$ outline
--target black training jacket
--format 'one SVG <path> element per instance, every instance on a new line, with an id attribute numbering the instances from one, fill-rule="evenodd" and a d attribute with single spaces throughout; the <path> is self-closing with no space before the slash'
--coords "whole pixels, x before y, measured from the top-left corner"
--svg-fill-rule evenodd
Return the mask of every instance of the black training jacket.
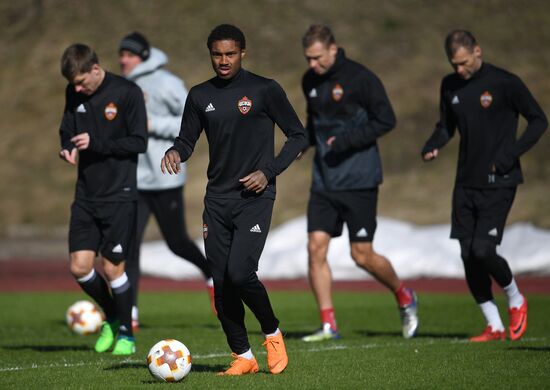
<path id="1" fill-rule="evenodd" d="M 76 134 L 88 132 L 90 136 L 90 144 L 88 149 L 79 152 L 78 165 L 78 176 L 76 187 L 75 199 L 89 201 L 131 201 L 137 199 L 136 174 L 138 154 L 145 152 L 147 145 L 147 120 L 142 90 L 132 82 L 106 71 L 104 80 L 93 95 L 89 96 L 75 92 L 74 87 L 69 84 L 66 89 L 66 103 L 60 129 L 61 148 L 70 151 L 76 146 L 69 140 Z"/>
<path id="2" fill-rule="evenodd" d="M 243 198 L 257 195 L 246 190 L 238 180 L 257 170 L 261 170 L 268 179 L 268 187 L 260 196 L 275 198 L 275 179 L 297 156 L 307 145 L 305 131 L 283 90 L 277 82 L 241 69 L 231 80 L 225 80 L 215 77 L 192 88 L 187 98 L 182 119 L 181 129 L 173 147 L 184 162 L 190 157 L 202 130 L 206 133 L 209 145 L 208 183 L 206 193 L 206 197 L 229 198 Z M 278 125 L 288 139 L 279 153 L 275 158 L 274 145 L 274 124 Z"/>
<path id="3" fill-rule="evenodd" d="M 456 184 L 476 188 L 514 187 L 523 182 L 519 157 L 534 145 L 546 129 L 548 124 L 544 113 L 520 78 L 511 73 L 487 63 L 483 63 L 480 69 L 467 80 L 462 79 L 455 73 L 446 76 L 442 81 L 440 93 L 440 118 L 433 133 L 422 150 L 422 154 L 443 147 L 453 136 L 457 126 L 460 134 L 460 143 L 456 179 Z M 518 118 L 520 114 L 527 120 L 528 124 L 523 134 L 517 139 Z"/>
<path id="4" fill-rule="evenodd" d="M 323 75 L 318 75 L 310 69 L 303 75 L 302 86 L 307 102 L 307 127 L 310 144 L 316 147 L 313 170 L 312 191 L 330 191 L 359 190 L 377 187 L 382 181 L 382 167 L 376 139 L 393 129 L 396 123 L 395 116 L 381 81 L 374 73 L 360 64 L 346 58 L 343 49 L 339 49 L 334 65 Z M 327 140 L 333 136 L 337 137 L 330 147 L 326 144 Z"/>

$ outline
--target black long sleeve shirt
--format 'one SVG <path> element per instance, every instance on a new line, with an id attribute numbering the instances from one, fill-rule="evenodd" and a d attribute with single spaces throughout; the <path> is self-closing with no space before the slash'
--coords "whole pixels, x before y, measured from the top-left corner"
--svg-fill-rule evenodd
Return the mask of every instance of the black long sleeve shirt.
<path id="1" fill-rule="evenodd" d="M 283 90 L 277 82 L 241 69 L 231 80 L 223 80 L 217 77 L 193 87 L 190 91 L 185 104 L 180 133 L 176 139 L 173 147 L 179 154 L 182 161 L 186 161 L 191 155 L 202 130 L 206 133 L 209 145 L 208 183 L 206 193 L 206 197 L 229 198 L 242 198 L 256 195 L 247 191 L 239 179 L 257 170 L 261 170 L 268 178 L 268 187 L 260 196 L 275 198 L 275 179 L 297 156 L 307 145 L 305 131 Z M 275 158 L 274 145 L 274 124 L 278 125 L 288 138 L 279 154 Z"/>
<path id="2" fill-rule="evenodd" d="M 106 71 L 105 77 L 98 89 L 90 96 L 75 92 L 74 86 L 68 85 L 66 89 L 66 103 L 60 129 L 61 148 L 70 151 L 76 146 L 69 140 L 77 134 L 87 132 L 90 136 L 90 144 L 88 149 L 79 152 L 78 175 L 76 186 L 75 199 L 90 201 L 129 201 L 137 199 L 136 174 L 138 154 L 145 152 L 147 145 L 147 120 L 142 90 L 132 82 Z"/>
<path id="3" fill-rule="evenodd" d="M 548 124 L 544 113 L 525 85 L 516 75 L 484 62 L 480 68 L 469 80 L 464 80 L 454 73 L 446 76 L 442 81 L 440 93 L 440 118 L 432 135 L 423 148 L 422 154 L 442 147 L 452 138 L 457 127 L 460 134 L 460 142 L 456 180 L 456 184 L 476 188 L 514 187 L 523 182 L 519 157 L 535 144 L 547 128 Z M 519 114 L 523 116 L 528 122 L 526 129 L 518 140 L 517 131 Z"/>
<path id="4" fill-rule="evenodd" d="M 382 181 L 382 167 L 377 143 L 377 139 L 395 127 L 396 119 L 390 102 L 380 79 L 371 71 L 362 65 L 347 58 L 343 49 L 339 49 L 334 63 L 324 75 L 318 75 L 311 69 L 304 74 L 302 82 L 302 89 L 307 102 L 307 129 L 311 146 L 315 144 L 316 150 L 314 161 L 312 187 L 312 191 L 335 191 L 368 189 L 378 186 Z M 334 135 L 335 139 L 329 147 L 326 141 Z"/>

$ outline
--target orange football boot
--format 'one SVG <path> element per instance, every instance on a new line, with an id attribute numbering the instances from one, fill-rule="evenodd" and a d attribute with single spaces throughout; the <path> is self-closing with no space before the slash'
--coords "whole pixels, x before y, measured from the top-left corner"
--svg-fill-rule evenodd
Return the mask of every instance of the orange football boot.
<path id="1" fill-rule="evenodd" d="M 286 367 L 288 363 L 288 359 L 282 333 L 277 334 L 279 335 L 271 336 L 267 337 L 263 344 L 266 348 L 267 352 L 267 361 L 269 370 L 273 374 L 278 374 L 282 372 Z"/>
<path id="2" fill-rule="evenodd" d="M 471 342 L 485 342 L 497 340 L 505 340 L 506 338 L 506 333 L 503 329 L 503 331 L 493 331 L 493 330 L 491 326 L 487 326 L 486 328 L 480 335 L 472 337 L 468 340 Z"/>
<path id="3" fill-rule="evenodd" d="M 258 364 L 255 358 L 251 359 L 247 359 L 236 354 L 232 352 L 231 356 L 235 359 L 230 363 L 231 367 L 225 371 L 217 373 L 218 376 L 223 376 L 225 375 L 234 376 L 254 373 L 258 372 L 259 368 Z"/>
<path id="4" fill-rule="evenodd" d="M 524 296 L 524 301 L 522 305 L 518 308 L 511 308 L 508 310 L 509 318 L 509 334 L 511 340 L 519 340 L 525 332 L 527 327 L 527 312 L 528 306 L 527 301 Z"/>

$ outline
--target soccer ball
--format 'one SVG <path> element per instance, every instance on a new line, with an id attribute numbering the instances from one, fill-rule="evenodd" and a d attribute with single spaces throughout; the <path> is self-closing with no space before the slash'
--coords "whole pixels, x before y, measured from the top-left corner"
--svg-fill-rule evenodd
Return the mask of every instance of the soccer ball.
<path id="1" fill-rule="evenodd" d="M 174 339 L 166 339 L 160 341 L 153 346 L 150 350 L 147 357 L 147 362 L 149 370 L 152 376 L 161 381 L 168 382 L 174 382 L 179 381 L 189 374 L 192 366 L 191 355 L 187 347 L 179 341 Z"/>
<path id="2" fill-rule="evenodd" d="M 69 328 L 75 333 L 82 335 L 96 333 L 100 330 L 103 319 L 103 315 L 93 302 L 82 300 L 76 302 L 67 309 L 66 314 L 66 321 Z"/>

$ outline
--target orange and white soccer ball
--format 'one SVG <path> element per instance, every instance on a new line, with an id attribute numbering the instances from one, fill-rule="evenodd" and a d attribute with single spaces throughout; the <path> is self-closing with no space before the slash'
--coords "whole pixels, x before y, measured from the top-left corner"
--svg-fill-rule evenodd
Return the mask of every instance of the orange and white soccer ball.
<path id="1" fill-rule="evenodd" d="M 192 365 L 191 355 L 187 347 L 179 341 L 174 339 L 166 339 L 160 341 L 153 346 L 150 350 L 147 357 L 147 362 L 149 370 L 152 376 L 161 381 L 168 382 L 177 382 L 187 376 L 191 369 Z"/>
<path id="2" fill-rule="evenodd" d="M 96 333 L 100 330 L 103 319 L 103 316 L 101 312 L 94 303 L 86 300 L 82 300 L 76 302 L 67 309 L 66 314 L 66 321 L 69 328 L 75 333 L 82 335 Z"/>

